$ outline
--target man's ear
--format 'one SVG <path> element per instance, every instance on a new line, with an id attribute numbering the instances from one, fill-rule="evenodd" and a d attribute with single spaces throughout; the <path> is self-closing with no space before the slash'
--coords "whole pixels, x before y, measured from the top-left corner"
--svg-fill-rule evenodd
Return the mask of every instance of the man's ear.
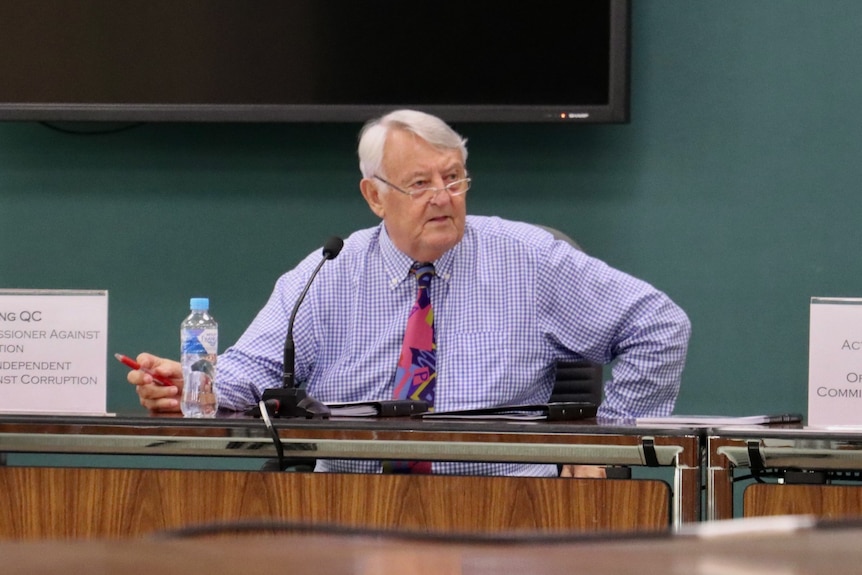
<path id="1" fill-rule="evenodd" d="M 364 198 L 368 204 L 372 212 L 382 219 L 384 216 L 385 212 L 381 198 L 381 194 L 374 180 L 367 178 L 365 178 L 360 181 L 360 189 Z"/>

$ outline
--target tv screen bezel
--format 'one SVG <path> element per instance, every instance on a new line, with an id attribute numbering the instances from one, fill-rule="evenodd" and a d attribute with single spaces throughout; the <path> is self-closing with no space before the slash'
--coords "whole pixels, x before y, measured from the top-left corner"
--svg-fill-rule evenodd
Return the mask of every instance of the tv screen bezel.
<path id="1" fill-rule="evenodd" d="M 609 0 L 610 16 L 609 75 L 608 102 L 600 105 L 577 105 L 567 106 L 467 104 L 459 105 L 420 105 L 409 102 L 380 105 L 350 104 L 218 104 L 198 103 L 190 104 L 84 103 L 66 102 L 52 103 L 0 102 L 0 121 L 85 122 L 186 122 L 299 123 L 360 122 L 398 108 L 419 109 L 436 115 L 450 122 L 507 123 L 628 123 L 630 117 L 631 0 Z"/>

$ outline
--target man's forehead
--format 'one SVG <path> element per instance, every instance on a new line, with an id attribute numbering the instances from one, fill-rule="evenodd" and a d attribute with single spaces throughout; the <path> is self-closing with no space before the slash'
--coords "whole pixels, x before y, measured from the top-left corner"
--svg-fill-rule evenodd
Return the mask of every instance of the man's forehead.
<path id="1" fill-rule="evenodd" d="M 433 168 L 446 170 L 455 167 L 463 167 L 463 156 L 461 150 L 457 148 L 446 148 L 434 145 L 415 134 L 401 130 L 401 136 L 395 136 L 394 131 L 387 139 L 383 160 L 384 164 L 400 164 L 407 169 L 428 169 Z M 404 136 L 409 136 L 411 140 L 405 141 Z M 416 144 L 411 146 L 409 143 Z"/>

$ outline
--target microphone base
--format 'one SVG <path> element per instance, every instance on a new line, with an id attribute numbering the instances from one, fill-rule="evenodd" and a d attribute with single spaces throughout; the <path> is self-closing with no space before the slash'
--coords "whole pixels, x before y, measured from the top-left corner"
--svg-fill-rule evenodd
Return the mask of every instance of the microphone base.
<path id="1" fill-rule="evenodd" d="M 294 388 L 271 388 L 265 390 L 262 399 L 269 412 L 273 417 L 284 418 L 298 417 L 308 419 L 329 419 L 331 411 L 327 406 L 307 394 L 305 390 Z"/>

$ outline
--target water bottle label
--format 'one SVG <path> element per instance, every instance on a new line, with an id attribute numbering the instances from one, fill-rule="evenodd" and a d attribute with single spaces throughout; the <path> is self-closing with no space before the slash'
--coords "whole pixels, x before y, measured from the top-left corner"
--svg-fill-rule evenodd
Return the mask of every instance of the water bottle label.
<path id="1" fill-rule="evenodd" d="M 182 335 L 182 341 L 181 354 L 190 354 L 213 355 L 217 353 L 218 334 L 217 329 L 184 329 Z"/>

